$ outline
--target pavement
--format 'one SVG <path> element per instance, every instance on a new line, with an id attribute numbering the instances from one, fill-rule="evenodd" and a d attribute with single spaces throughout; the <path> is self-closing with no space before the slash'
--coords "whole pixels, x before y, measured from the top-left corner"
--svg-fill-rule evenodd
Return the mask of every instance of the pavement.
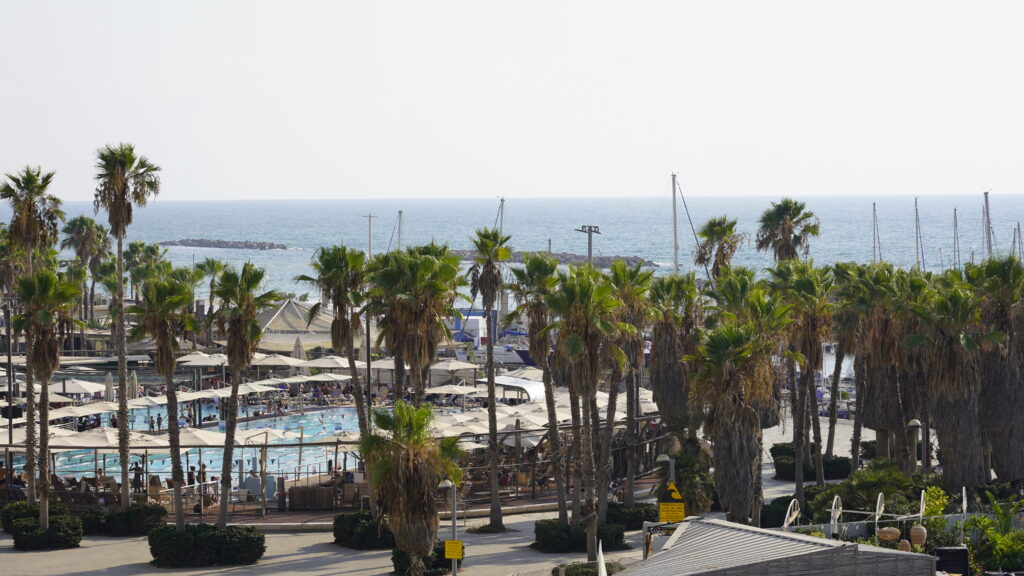
<path id="1" fill-rule="evenodd" d="M 330 532 L 267 532 L 267 553 L 256 565 L 192 569 L 160 569 L 149 564 L 151 558 L 145 537 L 129 538 L 85 537 L 79 549 L 55 551 L 21 552 L 14 550 L 10 536 L 0 532 L 0 576 L 50 576 L 172 575 L 179 576 L 223 574 L 316 576 L 342 574 L 359 576 L 391 574 L 390 550 L 358 551 L 336 546 Z M 533 523 L 538 519 L 555 517 L 555 512 L 535 512 L 505 516 L 505 522 L 510 531 L 499 534 L 468 534 L 460 521 L 459 534 L 465 543 L 467 556 L 459 573 L 468 576 L 545 576 L 559 563 L 585 561 L 585 554 L 543 554 L 528 547 L 533 541 Z M 794 483 L 774 480 L 772 464 L 765 456 L 764 480 L 765 500 L 794 493 Z M 640 532 L 629 532 L 626 537 L 631 550 L 606 553 L 606 560 L 620 560 L 625 564 L 633 563 L 642 556 L 641 536 Z M 838 420 L 835 453 L 849 456 L 852 421 Z M 774 443 L 791 440 L 791 423 L 787 422 L 764 432 L 765 451 Z M 450 524 L 443 521 L 438 537 L 448 537 Z M 485 524 L 487 519 L 469 519 L 465 524 L 470 527 Z M 823 435 L 827 433 L 827 417 L 822 421 Z M 865 439 L 871 433 L 865 429 Z"/>

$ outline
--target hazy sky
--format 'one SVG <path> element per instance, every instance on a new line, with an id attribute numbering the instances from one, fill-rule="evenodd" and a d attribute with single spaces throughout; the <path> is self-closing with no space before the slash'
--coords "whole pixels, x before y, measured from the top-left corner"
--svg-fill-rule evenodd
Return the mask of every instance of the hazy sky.
<path id="1" fill-rule="evenodd" d="M 32 163 L 57 171 L 55 192 L 68 201 L 92 198 L 93 153 L 101 144 L 128 141 L 164 168 L 162 200 L 259 198 L 618 196 L 668 194 L 668 173 L 675 169 L 690 194 L 792 194 L 1024 192 L 1024 33 L 1024 2 L 721 2 L 398 2 L 209 2 L 61 2 L 0 0 L 0 172 Z"/>

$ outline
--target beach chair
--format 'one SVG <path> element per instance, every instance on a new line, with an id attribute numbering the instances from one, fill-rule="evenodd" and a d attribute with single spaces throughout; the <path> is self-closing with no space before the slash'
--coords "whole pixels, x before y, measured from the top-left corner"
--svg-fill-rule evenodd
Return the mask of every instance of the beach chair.
<path id="1" fill-rule="evenodd" d="M 245 508 L 245 503 L 248 502 L 249 493 L 249 489 L 238 489 L 236 492 L 236 498 L 231 501 L 232 507 L 232 511 L 235 511 L 236 506 L 240 504 Z"/>

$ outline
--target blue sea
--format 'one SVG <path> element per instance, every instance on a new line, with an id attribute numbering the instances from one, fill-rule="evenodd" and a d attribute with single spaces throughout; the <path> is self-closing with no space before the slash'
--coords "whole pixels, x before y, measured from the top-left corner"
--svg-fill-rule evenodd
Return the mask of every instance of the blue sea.
<path id="1" fill-rule="evenodd" d="M 293 280 L 295 276 L 309 272 L 308 263 L 318 245 L 343 244 L 363 250 L 367 249 L 367 214 L 374 214 L 372 240 L 374 253 L 398 247 L 396 227 L 399 209 L 404 212 L 402 242 L 403 246 L 436 241 L 458 249 L 471 249 L 470 238 L 476 228 L 497 225 L 498 199 L 301 200 L 178 202 L 158 199 L 137 211 L 127 239 L 154 242 L 191 238 L 275 242 L 292 248 L 271 251 L 169 247 L 166 256 L 177 265 L 189 265 L 211 256 L 236 264 L 251 261 L 267 270 L 267 287 L 300 293 L 310 291 Z M 672 199 L 666 197 L 506 199 L 503 225 L 516 250 L 541 251 L 550 247 L 556 252 L 587 253 L 587 235 L 574 231 L 582 225 L 599 225 L 601 234 L 594 239 L 595 255 L 641 256 L 659 264 L 658 274 L 672 271 Z M 863 196 L 819 196 L 800 198 L 821 220 L 821 235 L 812 242 L 810 256 L 817 264 L 844 261 L 872 261 L 872 203 L 876 203 L 883 259 L 907 267 L 914 265 L 914 198 L 910 196 Z M 982 194 L 969 195 L 920 197 L 919 206 L 926 268 L 933 270 L 951 266 L 954 208 L 958 209 L 961 261 L 983 257 Z M 755 251 L 754 240 L 759 215 L 774 198 L 762 196 L 687 197 L 689 217 L 697 228 L 708 218 L 724 214 L 736 219 L 747 238 L 733 262 L 758 269 L 771 265 L 771 255 Z M 996 252 L 1009 252 L 1014 228 L 1024 212 L 1024 195 L 992 195 L 990 200 Z M 695 240 L 682 202 L 678 204 L 680 259 L 684 269 L 691 270 Z M 64 207 L 69 218 L 79 214 L 94 215 L 91 202 L 67 202 Z M 6 205 L 0 208 L 0 220 L 9 221 L 10 213 Z"/>

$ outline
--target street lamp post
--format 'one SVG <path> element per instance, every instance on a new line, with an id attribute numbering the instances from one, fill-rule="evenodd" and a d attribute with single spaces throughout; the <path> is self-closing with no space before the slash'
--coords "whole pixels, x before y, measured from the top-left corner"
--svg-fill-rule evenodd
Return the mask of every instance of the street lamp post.
<path id="1" fill-rule="evenodd" d="M 451 540 L 457 540 L 457 494 L 456 485 L 450 479 L 446 478 L 439 483 L 438 487 L 443 490 L 448 490 L 451 494 Z M 458 559 L 453 558 L 451 572 L 452 576 L 457 576 Z"/>

